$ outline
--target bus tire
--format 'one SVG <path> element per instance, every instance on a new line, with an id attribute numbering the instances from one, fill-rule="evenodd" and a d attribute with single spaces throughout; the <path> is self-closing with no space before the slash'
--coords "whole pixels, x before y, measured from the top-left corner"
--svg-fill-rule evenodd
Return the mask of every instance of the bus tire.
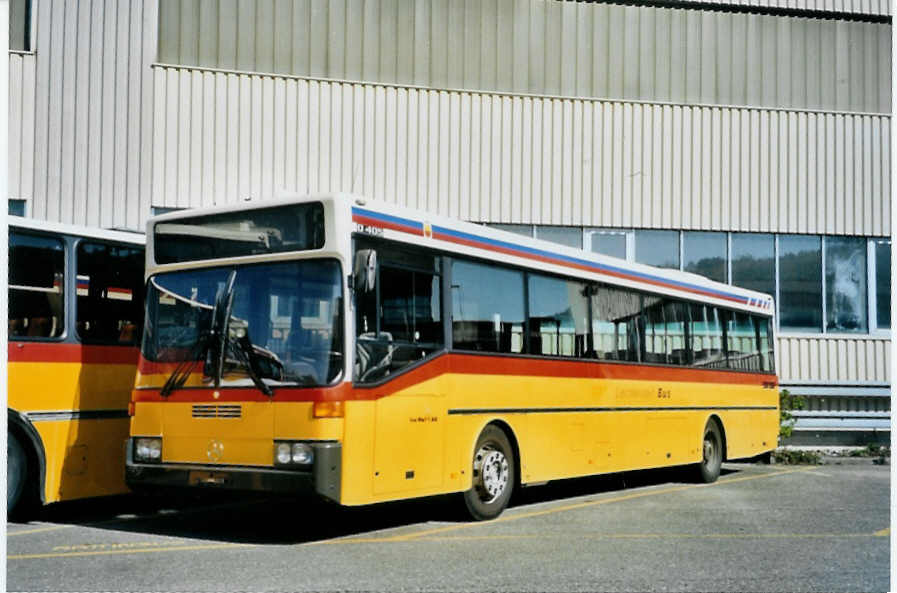
<path id="1" fill-rule="evenodd" d="M 475 446 L 472 462 L 472 486 L 463 496 L 467 511 L 473 519 L 480 521 L 493 519 L 499 516 L 506 507 L 511 497 L 516 480 L 516 462 L 511 444 L 505 432 L 496 426 L 488 425 L 482 431 Z"/>
<path id="2" fill-rule="evenodd" d="M 18 437 L 8 430 L 7 469 L 7 509 L 8 515 L 12 515 L 23 506 L 29 472 L 27 455 Z"/>
<path id="3" fill-rule="evenodd" d="M 716 481 L 720 474 L 723 455 L 723 443 L 721 431 L 717 422 L 713 419 L 709 419 L 704 429 L 702 439 L 702 461 L 696 465 L 696 476 L 699 481 L 703 483 L 711 483 Z"/>

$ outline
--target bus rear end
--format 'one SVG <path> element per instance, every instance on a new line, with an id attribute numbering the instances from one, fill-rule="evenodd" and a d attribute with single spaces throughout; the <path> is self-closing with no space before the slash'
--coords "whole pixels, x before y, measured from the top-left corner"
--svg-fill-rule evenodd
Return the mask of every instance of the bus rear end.
<path id="1" fill-rule="evenodd" d="M 221 209 L 204 214 L 160 217 L 149 223 L 146 322 L 132 403 L 131 436 L 127 452 L 127 482 L 133 487 L 203 487 L 290 493 L 307 488 L 339 502 L 344 400 L 351 387 L 346 367 L 345 266 L 349 234 L 336 232 L 343 213 L 336 199 L 297 201 L 259 208 Z"/>

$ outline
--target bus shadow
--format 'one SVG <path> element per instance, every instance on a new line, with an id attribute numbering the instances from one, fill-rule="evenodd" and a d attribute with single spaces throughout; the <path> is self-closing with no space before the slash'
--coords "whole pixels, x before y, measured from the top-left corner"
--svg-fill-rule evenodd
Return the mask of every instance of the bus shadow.
<path id="1" fill-rule="evenodd" d="M 223 492 L 207 492 L 203 497 L 128 495 L 56 504 L 41 510 L 35 519 L 55 524 L 68 524 L 114 531 L 230 543 L 265 545 L 294 545 L 344 537 L 357 537 L 383 530 L 432 523 L 460 523 L 469 521 L 459 494 L 355 507 L 342 507 L 310 495 L 290 499 L 252 496 Z M 618 473 L 556 481 L 543 486 L 522 488 L 516 492 L 510 507 L 511 511 L 532 505 L 656 485 L 694 482 L 681 467 Z M 723 467 L 723 475 L 741 471 Z"/>

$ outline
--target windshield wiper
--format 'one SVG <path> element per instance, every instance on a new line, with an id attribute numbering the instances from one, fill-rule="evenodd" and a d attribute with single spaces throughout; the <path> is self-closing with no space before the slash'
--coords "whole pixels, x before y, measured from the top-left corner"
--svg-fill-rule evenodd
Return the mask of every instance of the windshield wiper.
<path id="1" fill-rule="evenodd" d="M 213 332 L 209 332 L 200 336 L 200 337 L 187 359 L 181 361 L 173 371 L 160 390 L 160 396 L 167 397 L 173 390 L 181 388 L 189 377 L 199 360 L 204 357 L 204 353 L 211 345 Z"/>
<path id="2" fill-rule="evenodd" d="M 256 387 L 266 395 L 273 396 L 273 390 L 261 378 L 255 366 L 256 355 L 247 333 L 234 341 L 237 346 L 236 353 L 242 360 L 245 365 L 248 374 Z"/>

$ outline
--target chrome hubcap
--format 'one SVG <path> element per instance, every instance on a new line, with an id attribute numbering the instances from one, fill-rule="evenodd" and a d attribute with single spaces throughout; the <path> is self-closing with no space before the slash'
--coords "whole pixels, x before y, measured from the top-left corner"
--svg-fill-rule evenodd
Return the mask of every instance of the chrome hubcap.
<path id="1" fill-rule="evenodd" d="M 474 460 L 474 475 L 477 492 L 482 500 L 487 503 L 491 503 L 499 497 L 506 488 L 509 477 L 509 462 L 503 453 L 489 445 L 484 445 L 476 454 Z"/>

